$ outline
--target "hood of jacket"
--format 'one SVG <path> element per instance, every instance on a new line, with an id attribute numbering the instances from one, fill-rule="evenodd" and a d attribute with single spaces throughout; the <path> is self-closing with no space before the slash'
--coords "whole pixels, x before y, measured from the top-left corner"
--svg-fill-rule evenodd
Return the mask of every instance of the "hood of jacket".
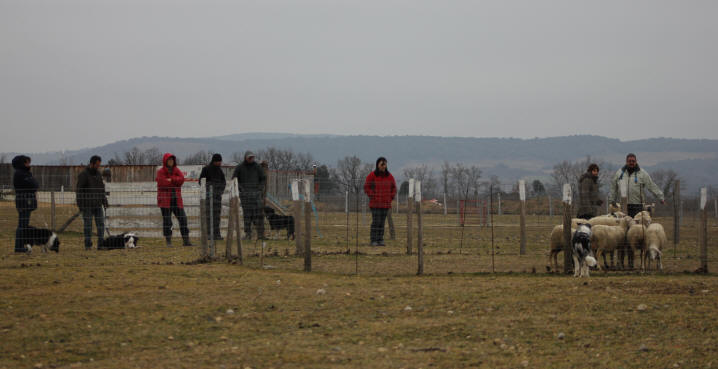
<path id="1" fill-rule="evenodd" d="M 17 155 L 19 156 L 15 156 L 12 160 L 12 165 L 14 169 L 19 170 L 26 170 L 25 163 L 30 158 L 24 155 Z"/>
<path id="2" fill-rule="evenodd" d="M 163 167 L 167 167 L 167 161 L 171 158 L 173 158 L 175 162 L 174 168 L 175 167 L 177 166 L 177 162 L 176 157 L 174 154 L 170 153 L 165 153 L 162 160 L 163 166 Z"/>
<path id="3" fill-rule="evenodd" d="M 638 164 L 636 164 L 636 165 L 632 170 L 627 167 L 629 166 L 625 165 L 623 166 L 622 170 L 627 173 L 632 174 L 641 170 Z"/>

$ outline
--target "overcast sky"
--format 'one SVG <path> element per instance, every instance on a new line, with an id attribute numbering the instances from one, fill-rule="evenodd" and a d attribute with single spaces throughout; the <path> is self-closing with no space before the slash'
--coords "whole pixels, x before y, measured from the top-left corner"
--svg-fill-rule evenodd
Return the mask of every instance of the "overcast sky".
<path id="1" fill-rule="evenodd" d="M 542 137 L 578 134 L 593 134 L 628 139 L 653 137 L 718 138 L 718 0 L 664 1 L 498 0 L 494 1 L 288 0 L 284 1 L 74 0 L 0 0 L 0 151 L 31 152 L 88 147 L 139 136 L 201 137 L 246 132 L 267 132 L 495 137 Z"/>

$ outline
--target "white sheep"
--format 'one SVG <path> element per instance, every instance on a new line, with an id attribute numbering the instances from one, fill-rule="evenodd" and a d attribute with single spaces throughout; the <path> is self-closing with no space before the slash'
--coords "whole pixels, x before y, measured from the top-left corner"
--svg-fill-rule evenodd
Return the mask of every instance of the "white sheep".
<path id="1" fill-rule="evenodd" d="M 642 253 L 641 258 L 641 270 L 645 272 L 646 264 L 652 260 L 657 260 L 657 265 L 659 270 L 663 271 L 662 260 L 662 249 L 668 243 L 663 226 L 657 223 L 651 223 L 646 229 L 645 238 L 646 252 Z"/>
<path id="2" fill-rule="evenodd" d="M 565 245 L 563 231 L 563 225 L 556 225 L 552 230 L 550 237 L 549 260 L 548 258 L 549 265 L 549 269 L 555 272 L 559 271 L 558 270 L 558 266 L 557 255 L 563 250 Z M 575 231 L 575 228 L 571 228 L 571 234 L 573 235 Z"/>
<path id="3" fill-rule="evenodd" d="M 596 251 L 596 259 L 599 259 L 606 252 L 610 252 L 615 250 L 624 242 L 628 228 L 632 220 L 628 215 L 619 220 L 619 224 L 615 226 L 607 225 L 597 225 L 592 227 L 591 245 Z M 602 269 L 600 265 L 599 263 L 599 269 Z"/>

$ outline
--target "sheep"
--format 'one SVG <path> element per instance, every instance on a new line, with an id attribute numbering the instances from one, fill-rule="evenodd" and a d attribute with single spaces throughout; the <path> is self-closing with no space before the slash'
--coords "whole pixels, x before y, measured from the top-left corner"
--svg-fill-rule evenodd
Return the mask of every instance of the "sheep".
<path id="1" fill-rule="evenodd" d="M 652 260 L 657 260 L 658 270 L 663 271 L 662 260 L 662 249 L 668 243 L 663 226 L 657 223 L 651 223 L 646 229 L 645 239 L 646 251 L 641 256 L 641 270 L 645 272 L 646 264 Z"/>
<path id="2" fill-rule="evenodd" d="M 619 265 L 622 270 L 624 267 L 624 260 L 627 255 L 629 267 L 633 268 L 634 250 L 639 249 L 643 252 L 643 236 L 645 232 L 645 228 L 651 223 L 652 219 L 649 211 L 644 210 L 638 213 L 633 217 L 633 221 L 627 234 L 627 243 L 618 248 L 618 253 Z"/>
<path id="3" fill-rule="evenodd" d="M 637 250 L 639 251 L 639 255 L 643 255 L 645 248 L 645 242 L 646 225 L 641 223 L 634 220 L 630 226 L 626 235 L 627 250 L 632 254 Z M 623 265 L 623 251 L 619 251 L 619 261 L 622 267 Z M 629 259 L 630 262 L 630 256 Z"/>
<path id="4" fill-rule="evenodd" d="M 625 240 L 626 234 L 632 218 L 627 215 L 619 220 L 619 224 L 615 226 L 605 225 L 597 225 L 592 227 L 591 245 L 596 251 L 596 259 L 599 259 L 605 252 L 609 252 L 617 249 Z M 599 263 L 599 269 L 602 269 L 600 265 Z"/>
<path id="5" fill-rule="evenodd" d="M 620 219 L 626 215 L 619 211 L 610 214 L 597 216 L 587 220 L 579 218 L 572 218 L 572 228 L 577 228 L 579 224 L 587 223 L 592 226 L 601 225 L 608 225 L 615 226 L 619 224 Z M 609 254 L 612 268 L 615 264 L 614 252 L 610 251 Z M 603 257 L 604 265 L 609 269 L 605 254 Z"/>
<path id="6" fill-rule="evenodd" d="M 559 252 L 563 251 L 565 245 L 563 231 L 563 225 L 556 225 L 552 230 L 550 237 L 550 241 L 549 258 L 548 260 L 549 264 L 548 269 L 557 272 L 558 270 L 558 265 L 557 256 Z M 571 234 L 573 235 L 575 231 L 575 228 L 571 228 Z"/>

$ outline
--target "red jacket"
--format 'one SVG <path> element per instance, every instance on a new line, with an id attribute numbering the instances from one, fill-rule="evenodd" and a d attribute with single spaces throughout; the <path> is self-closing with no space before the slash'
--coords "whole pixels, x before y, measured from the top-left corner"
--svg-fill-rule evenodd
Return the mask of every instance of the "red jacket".
<path id="1" fill-rule="evenodd" d="M 393 176 L 388 171 L 384 175 L 376 174 L 376 171 L 372 171 L 367 177 L 364 186 L 364 190 L 370 199 L 369 208 L 391 208 L 391 204 L 397 192 L 396 183 Z"/>
<path id="2" fill-rule="evenodd" d="M 157 200 L 159 208 L 170 208 L 171 204 L 172 193 L 174 190 L 178 208 L 183 208 L 183 204 L 181 192 L 181 188 L 185 180 L 183 173 L 176 167 L 177 163 L 176 158 L 172 153 L 165 153 L 163 159 L 163 167 L 157 171 L 156 179 L 157 185 Z M 175 161 L 175 166 L 173 167 L 171 173 L 167 165 L 168 158 L 173 158 Z"/>

